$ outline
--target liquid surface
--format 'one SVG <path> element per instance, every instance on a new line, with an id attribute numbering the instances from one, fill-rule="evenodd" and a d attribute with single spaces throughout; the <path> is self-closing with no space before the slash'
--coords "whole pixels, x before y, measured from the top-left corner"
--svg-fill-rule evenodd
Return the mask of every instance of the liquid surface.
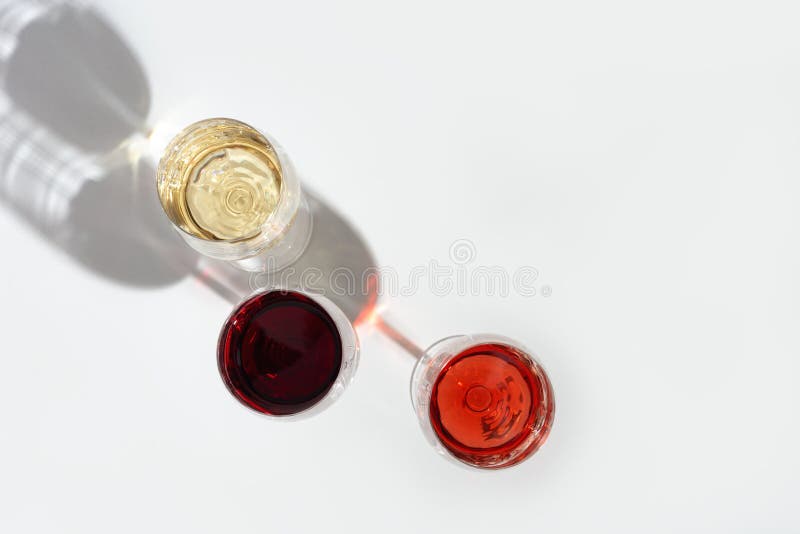
<path id="1" fill-rule="evenodd" d="M 452 358 L 442 370 L 434 383 L 431 396 L 430 417 L 433 428 L 442 443 L 458 458 L 479 466 L 484 458 L 494 460 L 525 446 L 535 428 L 542 429 L 542 423 L 546 424 L 545 437 L 552 417 L 552 410 L 543 404 L 549 390 L 547 379 L 513 348 L 494 344 L 487 344 L 473 347 Z"/>
<path id="2" fill-rule="evenodd" d="M 272 168 L 269 161 L 260 152 L 244 147 L 230 147 L 211 154 L 194 169 L 186 187 L 186 200 L 189 212 L 197 225 L 219 239 L 242 239 L 257 234 L 277 205 L 280 195 L 280 178 Z"/>
<path id="3" fill-rule="evenodd" d="M 225 325 L 221 334 L 218 351 L 218 361 L 221 374 L 229 390 L 244 404 L 255 410 L 272 415 L 290 415 L 306 410 L 324 398 L 338 377 L 342 362 L 342 344 L 340 335 L 332 319 L 322 307 L 310 298 L 295 292 L 274 291 L 255 296 L 240 306 Z"/>
<path id="4" fill-rule="evenodd" d="M 260 233 L 277 207 L 281 198 L 282 182 L 282 171 L 275 149 L 262 134 L 248 125 L 231 119 L 209 119 L 190 126 L 174 138 L 165 152 L 158 169 L 158 192 L 164 210 L 173 223 L 188 233 L 202 239 L 233 241 L 248 239 Z"/>

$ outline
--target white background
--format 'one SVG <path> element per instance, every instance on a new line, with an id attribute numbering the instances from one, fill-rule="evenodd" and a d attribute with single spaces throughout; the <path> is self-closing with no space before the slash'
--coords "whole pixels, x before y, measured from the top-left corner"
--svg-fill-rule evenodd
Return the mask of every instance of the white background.
<path id="1" fill-rule="evenodd" d="M 407 392 L 414 360 L 374 332 L 362 331 L 362 362 L 355 383 L 329 411 L 306 421 L 276 424 L 237 405 L 218 378 L 214 351 L 218 330 L 231 306 L 190 278 L 158 290 L 133 290 L 96 277 L 40 238 L 7 209 L 0 210 L 3 245 L 0 292 L 3 344 L 0 383 L 0 530 L 7 532 L 143 533 L 433 532 L 798 532 L 800 483 L 798 280 L 800 229 L 800 37 L 796 2 L 333 2 L 157 1 L 104 0 L 100 7 L 136 52 L 147 70 L 153 96 L 150 122 L 181 125 L 210 116 L 234 116 L 269 131 L 288 149 L 309 183 L 361 229 L 381 263 L 404 272 L 435 259 L 444 264 L 455 239 L 471 239 L 480 265 L 535 266 L 552 296 L 435 296 L 424 286 L 413 296 L 386 299 L 390 314 L 422 345 L 459 332 L 496 332 L 521 340 L 539 355 L 553 379 L 558 407 L 554 431 L 543 449 L 523 465 L 499 472 L 476 472 L 446 462 L 423 440 Z"/>

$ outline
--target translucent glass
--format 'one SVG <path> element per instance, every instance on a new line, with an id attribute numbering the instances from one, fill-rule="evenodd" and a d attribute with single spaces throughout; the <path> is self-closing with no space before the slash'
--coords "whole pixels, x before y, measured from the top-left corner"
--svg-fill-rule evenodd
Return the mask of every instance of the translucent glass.
<path id="1" fill-rule="evenodd" d="M 209 257 L 235 262 L 241 268 L 252 271 L 274 271 L 284 268 L 298 258 L 309 241 L 312 224 L 310 212 L 302 195 L 299 182 L 289 157 L 273 140 L 249 125 L 232 119 L 218 118 L 201 121 L 186 128 L 171 141 L 159 164 L 157 180 L 159 196 L 164 211 L 189 245 Z"/>

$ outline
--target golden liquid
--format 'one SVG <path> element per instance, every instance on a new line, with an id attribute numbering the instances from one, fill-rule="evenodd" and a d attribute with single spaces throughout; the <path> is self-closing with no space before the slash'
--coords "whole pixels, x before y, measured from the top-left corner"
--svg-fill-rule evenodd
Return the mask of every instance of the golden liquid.
<path id="1" fill-rule="evenodd" d="M 282 178 L 280 163 L 273 147 L 265 137 L 252 127 L 231 119 L 209 119 L 190 126 L 173 139 L 160 161 L 158 173 L 158 191 L 163 208 L 172 222 L 187 232 L 201 239 L 235 241 L 257 236 L 280 201 Z"/>

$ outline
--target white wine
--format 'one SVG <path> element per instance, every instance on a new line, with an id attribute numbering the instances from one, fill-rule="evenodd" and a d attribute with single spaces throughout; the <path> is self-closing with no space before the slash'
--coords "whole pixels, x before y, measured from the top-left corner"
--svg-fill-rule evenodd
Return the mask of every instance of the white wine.
<path id="1" fill-rule="evenodd" d="M 157 189 L 163 209 L 186 243 L 201 254 L 219 260 L 232 262 L 239 268 L 254 272 L 272 272 L 290 265 L 303 253 L 310 239 L 314 219 L 303 196 L 293 164 L 284 150 L 268 136 L 240 121 L 224 118 L 202 120 L 186 128 L 171 141 L 161 159 L 157 173 Z"/>
<path id="2" fill-rule="evenodd" d="M 160 162 L 158 172 L 158 192 L 164 210 L 174 224 L 196 238 L 212 241 L 237 241 L 250 239 L 259 235 L 280 201 L 283 182 L 282 168 L 274 147 L 260 132 L 246 124 L 232 119 L 208 119 L 189 126 L 172 140 Z"/>

